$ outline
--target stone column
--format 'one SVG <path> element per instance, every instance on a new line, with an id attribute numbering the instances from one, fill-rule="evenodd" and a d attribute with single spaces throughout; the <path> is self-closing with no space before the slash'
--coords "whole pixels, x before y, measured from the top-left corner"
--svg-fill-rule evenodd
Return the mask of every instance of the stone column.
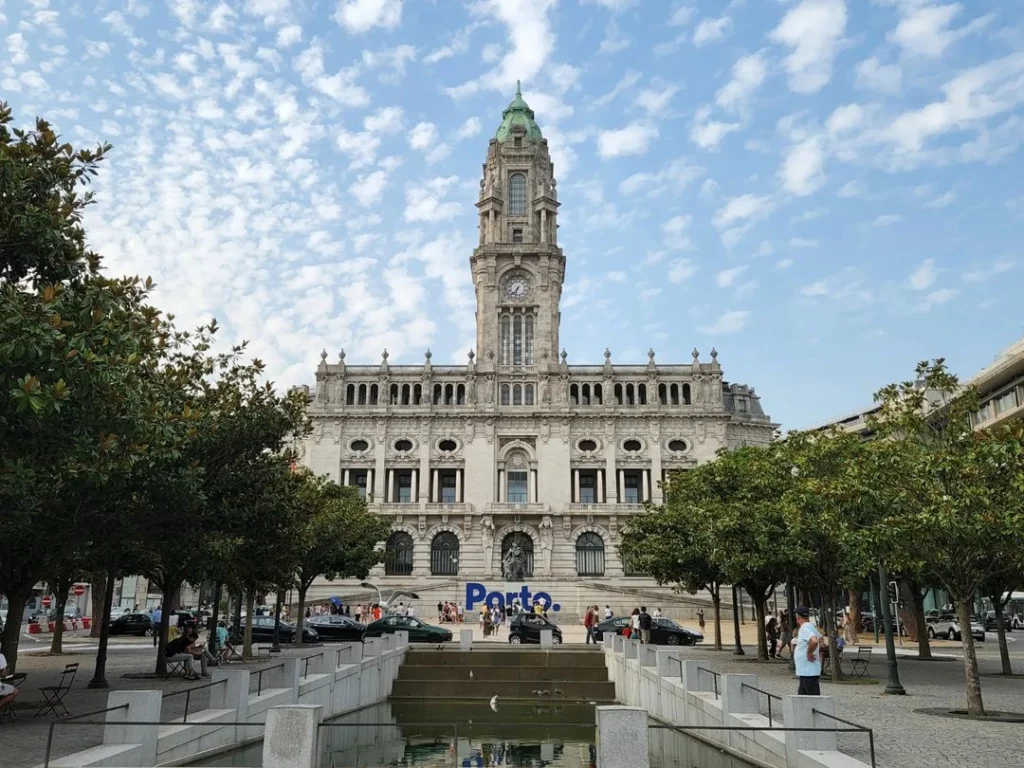
<path id="1" fill-rule="evenodd" d="M 534 502 L 536 503 L 539 502 L 539 483 L 538 470 L 534 470 L 532 476 L 531 482 L 532 482 Z"/>
<path id="2" fill-rule="evenodd" d="M 573 492 L 574 494 L 573 499 L 577 504 L 581 502 L 580 495 L 580 469 L 573 469 Z"/>
<path id="3" fill-rule="evenodd" d="M 617 496 L 621 499 L 625 499 L 625 493 L 624 470 L 619 469 L 618 472 L 618 477 Z"/>
<path id="4" fill-rule="evenodd" d="M 541 213 L 541 225 L 540 240 L 543 244 L 547 242 L 547 210 L 542 208 Z"/>
<path id="5" fill-rule="evenodd" d="M 385 503 L 393 501 L 394 487 L 394 469 L 387 469 L 387 485 L 384 492 L 384 499 Z"/>
<path id="6" fill-rule="evenodd" d="M 103 737 L 103 745 L 115 745 L 138 744 L 140 748 L 138 759 L 139 765 L 155 765 L 156 761 L 160 726 L 148 726 L 130 725 L 134 722 L 159 722 L 161 717 L 162 695 L 160 691 L 126 691 L 113 691 L 107 695 L 107 708 L 117 707 L 127 704 L 127 708 L 106 713 L 104 720 Z"/>
<path id="7" fill-rule="evenodd" d="M 641 502 L 646 502 L 650 500 L 649 493 L 649 470 L 645 469 L 641 471 L 642 479 L 642 485 Z"/>
<path id="8" fill-rule="evenodd" d="M 375 469 L 368 469 L 367 472 L 367 486 L 366 484 L 367 498 L 368 503 L 372 499 L 376 500 L 377 498 L 375 487 L 377 473 Z"/>
<path id="9" fill-rule="evenodd" d="M 505 502 L 507 499 L 506 471 L 502 469 L 503 470 L 499 470 L 499 502 Z"/>
<path id="10" fill-rule="evenodd" d="M 604 503 L 605 499 L 604 488 L 604 469 L 597 469 L 597 479 L 596 498 L 598 503 Z"/>
<path id="11" fill-rule="evenodd" d="M 798 728 L 832 728 L 839 725 L 834 721 L 816 714 L 813 710 L 828 714 L 834 714 L 834 702 L 831 696 L 808 696 L 790 695 L 783 698 L 783 721 L 787 727 Z M 833 731 L 786 731 L 785 738 L 787 765 L 798 765 L 800 750 L 808 750 L 837 751 L 837 734 Z"/>
<path id="12" fill-rule="evenodd" d="M 596 706 L 597 743 L 596 747 L 596 768 L 620 768 L 625 765 L 634 768 L 649 768 L 648 731 L 648 713 L 641 708 L 616 706 Z"/>
<path id="13" fill-rule="evenodd" d="M 532 504 L 536 501 L 535 496 L 534 481 L 533 483 L 534 474 L 534 470 L 529 468 L 528 472 L 528 476 L 527 501 Z"/>
<path id="14" fill-rule="evenodd" d="M 416 469 L 411 470 L 410 491 L 410 499 L 413 503 L 417 503 L 419 498 L 418 481 L 418 473 Z"/>
<path id="15" fill-rule="evenodd" d="M 267 712 L 263 746 L 263 758 L 262 765 L 266 768 L 315 768 L 318 764 L 318 729 L 321 717 L 321 705 L 294 705 L 290 706 L 271 707 Z"/>
<path id="16" fill-rule="evenodd" d="M 439 487 L 439 470 L 435 469 L 431 470 L 432 476 L 432 494 L 431 501 L 435 503 L 440 502 Z"/>
<path id="17" fill-rule="evenodd" d="M 462 478 L 462 469 L 456 469 L 455 493 L 456 503 L 463 503 Z"/>
<path id="18" fill-rule="evenodd" d="M 350 483 L 350 470 L 346 468 L 343 474 L 343 486 L 348 486 Z"/>

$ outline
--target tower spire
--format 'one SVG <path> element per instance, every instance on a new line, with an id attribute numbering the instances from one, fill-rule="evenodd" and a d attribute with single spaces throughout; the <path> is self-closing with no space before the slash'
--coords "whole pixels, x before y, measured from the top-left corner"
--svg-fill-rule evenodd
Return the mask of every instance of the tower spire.
<path id="1" fill-rule="evenodd" d="M 517 81 L 516 96 L 521 98 L 521 87 L 520 80 L 517 79 Z"/>

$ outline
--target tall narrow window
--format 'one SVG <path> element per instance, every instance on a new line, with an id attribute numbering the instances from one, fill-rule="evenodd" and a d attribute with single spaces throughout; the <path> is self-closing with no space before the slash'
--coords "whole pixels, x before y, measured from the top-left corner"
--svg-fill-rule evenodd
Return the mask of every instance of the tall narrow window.
<path id="1" fill-rule="evenodd" d="M 518 315 L 513 318 L 513 359 L 512 364 L 517 366 L 522 365 L 522 347 L 523 349 L 522 329 L 523 317 Z"/>
<path id="2" fill-rule="evenodd" d="M 524 504 L 528 502 L 528 471 L 513 471 L 507 471 L 507 497 L 506 501 L 509 503 L 520 503 Z"/>
<path id="3" fill-rule="evenodd" d="M 501 320 L 501 360 L 502 364 L 507 365 L 511 363 L 510 350 L 511 328 L 511 318 L 507 315 L 502 315 Z"/>
<path id="4" fill-rule="evenodd" d="M 517 406 L 522 405 L 522 386 L 518 384 L 513 385 L 512 404 Z"/>
<path id="5" fill-rule="evenodd" d="M 502 384 L 500 391 L 500 399 L 501 405 L 506 406 L 510 404 L 510 384 Z"/>
<path id="6" fill-rule="evenodd" d="M 534 365 L 534 318 L 528 314 L 525 319 L 525 365 Z"/>
<path id="7" fill-rule="evenodd" d="M 515 217 L 526 216 L 527 194 L 527 182 L 526 175 L 521 173 L 513 173 L 509 179 L 509 204 L 508 215 Z"/>
<path id="8" fill-rule="evenodd" d="M 524 404 L 528 406 L 534 405 L 534 384 L 526 384 L 524 394 Z"/>

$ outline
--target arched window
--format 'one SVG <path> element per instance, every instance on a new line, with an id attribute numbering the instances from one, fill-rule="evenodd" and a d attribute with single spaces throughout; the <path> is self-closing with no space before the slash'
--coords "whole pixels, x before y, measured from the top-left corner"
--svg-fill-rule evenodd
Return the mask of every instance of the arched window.
<path id="1" fill-rule="evenodd" d="M 672 383 L 670 389 L 671 397 L 670 404 L 675 406 L 679 405 L 679 385 L 676 383 Z"/>
<path id="2" fill-rule="evenodd" d="M 510 384 L 502 384 L 500 391 L 500 404 L 506 406 L 510 404 Z"/>
<path id="3" fill-rule="evenodd" d="M 513 173 L 509 179 L 509 202 L 508 215 L 514 217 L 525 216 L 527 204 L 527 179 L 525 174 L 521 173 Z"/>
<path id="4" fill-rule="evenodd" d="M 395 531 L 389 537 L 385 546 L 385 555 L 384 562 L 386 575 L 411 575 L 413 568 L 413 540 L 410 534 L 404 531 Z"/>
<path id="5" fill-rule="evenodd" d="M 525 319 L 525 365 L 534 365 L 534 318 L 528 314 Z"/>
<path id="6" fill-rule="evenodd" d="M 422 385 L 416 384 L 413 388 L 413 405 L 420 405 L 422 401 Z"/>
<path id="7" fill-rule="evenodd" d="M 410 405 L 411 389 L 409 383 L 402 385 L 402 405 Z"/>
<path id="8" fill-rule="evenodd" d="M 431 574 L 437 576 L 454 576 L 458 574 L 459 553 L 460 549 L 459 540 L 454 533 L 447 531 L 442 531 L 433 538 L 431 545 Z"/>
<path id="9" fill-rule="evenodd" d="M 601 384 L 595 384 L 594 386 L 593 403 L 596 405 L 601 405 L 603 396 Z"/>
<path id="10" fill-rule="evenodd" d="M 635 404 L 634 393 L 634 385 L 631 383 L 627 383 L 625 389 L 625 404 L 631 406 Z"/>
<path id="11" fill-rule="evenodd" d="M 511 363 L 511 318 L 507 315 L 501 316 L 501 363 L 507 365 Z"/>
<path id="12" fill-rule="evenodd" d="M 502 560 L 504 564 L 506 556 L 514 543 L 518 546 L 524 557 L 525 566 L 524 569 L 524 577 L 532 577 L 534 568 L 534 546 L 532 538 L 526 532 L 515 531 L 506 535 L 502 541 L 502 548 L 501 552 Z"/>
<path id="13" fill-rule="evenodd" d="M 659 403 L 662 405 L 668 405 L 667 394 L 667 389 L 665 383 L 660 383 L 658 386 L 658 391 Z"/>
<path id="14" fill-rule="evenodd" d="M 356 389 L 354 384 L 348 384 L 346 390 L 346 405 L 355 405 L 355 395 Z"/>
<path id="15" fill-rule="evenodd" d="M 399 402 L 399 385 L 394 383 L 390 387 L 390 405 L 397 405 Z"/>
<path id="16" fill-rule="evenodd" d="M 683 402 L 686 406 L 691 404 L 691 395 L 690 384 L 684 383 L 682 388 L 683 392 Z"/>
<path id="17" fill-rule="evenodd" d="M 522 330 L 523 320 L 522 316 L 516 315 L 513 319 L 513 357 L 512 364 L 518 366 L 523 364 L 522 358 L 523 348 L 523 335 Z"/>
<path id="18" fill-rule="evenodd" d="M 524 404 L 528 406 L 534 405 L 534 384 L 526 384 L 524 390 Z"/>
<path id="19" fill-rule="evenodd" d="M 577 405 L 579 402 L 579 393 L 577 384 L 574 383 L 570 385 L 570 405 Z"/>
<path id="20" fill-rule="evenodd" d="M 605 552 L 604 542 L 600 536 L 593 532 L 584 532 L 576 541 L 576 555 L 577 575 L 582 576 L 603 576 L 605 568 L 604 558 Z"/>
<path id="21" fill-rule="evenodd" d="M 367 405 L 367 384 L 359 384 L 358 387 L 358 405 Z"/>
<path id="22" fill-rule="evenodd" d="M 639 405 L 647 405 L 646 392 L 646 386 L 643 382 L 637 385 L 637 401 Z"/>
<path id="23" fill-rule="evenodd" d="M 512 404 L 517 406 L 522 404 L 522 386 L 518 384 L 513 385 L 512 398 Z"/>
<path id="24" fill-rule="evenodd" d="M 465 405 L 465 385 L 460 383 L 457 387 L 457 404 L 461 406 L 461 405 Z"/>
<path id="25" fill-rule="evenodd" d="M 378 385 L 373 383 L 370 387 L 369 401 L 370 405 L 378 405 Z"/>
<path id="26" fill-rule="evenodd" d="M 451 384 L 447 384 L 445 387 L 445 399 L 444 401 L 445 405 L 452 405 L 454 401 L 454 386 Z"/>
<path id="27" fill-rule="evenodd" d="M 590 405 L 590 384 L 584 383 L 581 387 L 581 396 L 580 405 Z"/>
<path id="28" fill-rule="evenodd" d="M 433 405 L 438 405 L 442 404 L 443 392 L 443 386 L 440 384 L 434 384 Z"/>
<path id="29" fill-rule="evenodd" d="M 623 390 L 621 384 L 614 384 L 614 395 L 616 404 L 621 405 L 623 404 Z"/>

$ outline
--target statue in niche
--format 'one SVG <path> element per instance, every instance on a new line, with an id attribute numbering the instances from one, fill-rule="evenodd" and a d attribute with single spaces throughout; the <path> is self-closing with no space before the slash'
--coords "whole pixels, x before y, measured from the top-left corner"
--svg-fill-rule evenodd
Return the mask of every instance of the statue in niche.
<path id="1" fill-rule="evenodd" d="M 484 557 L 484 568 L 486 575 L 490 576 L 492 572 L 492 564 L 495 530 L 492 518 L 489 516 L 483 516 L 481 523 L 481 534 L 482 546 Z"/>
<path id="2" fill-rule="evenodd" d="M 540 380 L 539 389 L 539 401 L 541 405 L 548 405 L 550 396 L 549 387 L 549 376 L 543 375 Z"/>
<path id="3" fill-rule="evenodd" d="M 525 578 L 526 572 L 526 554 L 515 540 L 509 547 L 503 558 L 502 565 L 502 572 L 504 580 L 508 582 L 516 582 L 521 581 Z"/>
<path id="4" fill-rule="evenodd" d="M 545 515 L 540 523 L 539 540 L 541 550 L 543 574 L 550 575 L 551 561 L 551 557 L 553 546 L 553 528 L 550 516 Z"/>

